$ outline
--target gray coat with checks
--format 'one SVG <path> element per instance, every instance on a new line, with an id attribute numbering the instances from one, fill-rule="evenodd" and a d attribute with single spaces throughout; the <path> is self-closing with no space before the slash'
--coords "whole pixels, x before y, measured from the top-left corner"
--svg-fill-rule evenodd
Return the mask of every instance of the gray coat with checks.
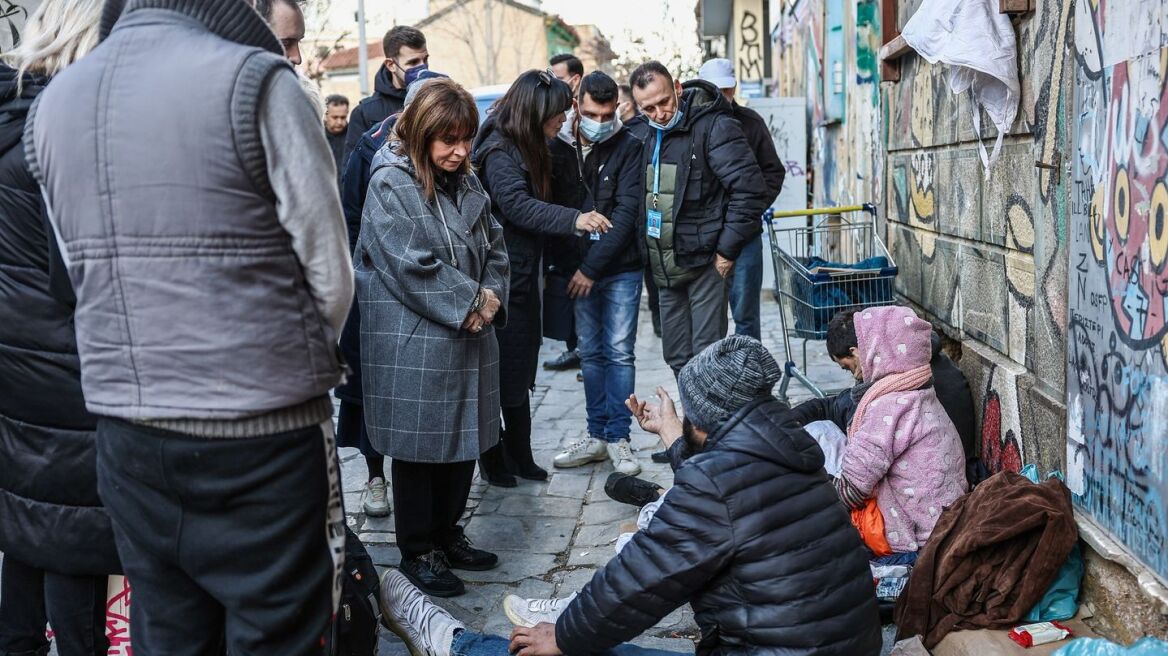
<path id="1" fill-rule="evenodd" d="M 361 359 L 365 417 L 369 440 L 382 455 L 411 462 L 446 463 L 473 460 L 498 441 L 500 417 L 499 380 L 499 352 L 493 325 L 474 335 L 460 328 L 481 286 L 494 290 L 506 308 L 509 280 L 508 259 L 500 226 L 491 215 L 490 202 L 475 174 L 462 176 L 455 203 L 445 191 L 437 191 L 435 201 L 426 202 L 409 159 L 386 147 L 376 155 L 353 263 L 361 312 Z M 505 322 L 505 309 L 500 309 L 494 324 Z"/>

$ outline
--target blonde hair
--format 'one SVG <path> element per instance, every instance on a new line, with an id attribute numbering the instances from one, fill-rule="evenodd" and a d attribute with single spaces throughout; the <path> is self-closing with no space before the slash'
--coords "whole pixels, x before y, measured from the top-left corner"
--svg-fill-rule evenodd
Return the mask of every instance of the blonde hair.
<path id="1" fill-rule="evenodd" d="M 105 0 L 43 0 L 28 19 L 21 33 L 21 40 L 15 49 L 3 55 L 5 62 L 18 70 L 18 81 L 26 72 L 52 77 L 94 48 L 99 43 L 99 25 Z"/>

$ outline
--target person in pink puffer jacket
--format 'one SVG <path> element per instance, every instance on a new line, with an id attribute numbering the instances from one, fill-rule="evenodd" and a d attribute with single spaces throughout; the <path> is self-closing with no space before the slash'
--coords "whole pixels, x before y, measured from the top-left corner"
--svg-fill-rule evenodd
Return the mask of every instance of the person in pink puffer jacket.
<path id="1" fill-rule="evenodd" d="M 870 385 L 861 400 L 849 429 L 841 473 L 835 484 L 843 502 L 851 509 L 861 509 L 869 498 L 875 498 L 884 519 L 886 540 L 894 553 L 917 552 L 928 539 L 942 510 L 966 492 L 963 447 L 958 433 L 933 390 L 930 367 L 932 326 L 906 307 L 886 306 L 865 309 L 855 314 L 854 322 L 864 382 Z"/>

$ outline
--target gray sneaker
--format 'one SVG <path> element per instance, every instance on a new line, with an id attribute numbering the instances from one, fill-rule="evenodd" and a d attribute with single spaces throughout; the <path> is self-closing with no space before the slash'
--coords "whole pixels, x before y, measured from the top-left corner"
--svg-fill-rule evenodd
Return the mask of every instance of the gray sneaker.
<path id="1" fill-rule="evenodd" d="M 362 504 L 365 515 L 369 517 L 385 517 L 390 515 L 390 508 L 388 500 L 387 482 L 382 478 L 378 477 L 368 482 L 362 494 Z"/>
<path id="2" fill-rule="evenodd" d="M 456 632 L 465 630 L 465 626 L 444 609 L 435 604 L 396 569 L 389 569 L 382 578 L 380 589 L 381 596 L 382 623 L 405 643 L 412 656 L 450 656 Z"/>
<path id="3" fill-rule="evenodd" d="M 503 607 L 505 614 L 514 625 L 521 627 L 532 628 L 541 623 L 548 623 L 555 624 L 558 618 L 577 595 L 574 593 L 567 598 L 527 599 L 514 595 L 507 595 L 503 601 Z"/>

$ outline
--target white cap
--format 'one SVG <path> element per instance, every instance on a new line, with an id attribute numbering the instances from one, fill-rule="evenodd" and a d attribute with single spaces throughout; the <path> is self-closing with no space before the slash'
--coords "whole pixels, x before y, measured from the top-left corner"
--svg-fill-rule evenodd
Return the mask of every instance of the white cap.
<path id="1" fill-rule="evenodd" d="M 722 58 L 716 58 L 706 61 L 700 68 L 698 78 L 712 83 L 721 89 L 726 89 L 733 88 L 737 85 L 733 65 L 730 60 Z"/>

